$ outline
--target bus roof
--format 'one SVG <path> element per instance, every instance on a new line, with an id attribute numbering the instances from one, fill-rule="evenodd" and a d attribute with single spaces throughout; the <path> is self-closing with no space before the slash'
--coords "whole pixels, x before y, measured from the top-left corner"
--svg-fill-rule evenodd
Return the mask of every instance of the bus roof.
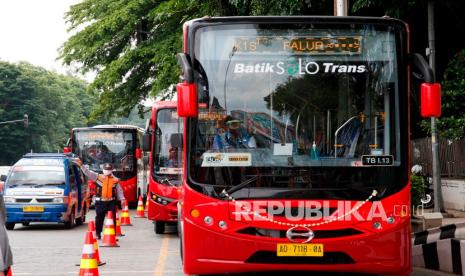
<path id="1" fill-rule="evenodd" d="M 28 153 L 24 155 L 23 158 L 62 158 L 60 159 L 67 158 L 71 158 L 72 156 L 71 154 L 57 153 Z"/>
<path id="2" fill-rule="evenodd" d="M 403 25 L 406 23 L 398 19 L 387 16 L 377 17 L 349 16 L 308 16 L 302 15 L 304 16 L 241 16 L 219 17 L 205 17 L 193 19 L 186 22 L 187 24 L 196 23 L 207 23 L 238 22 L 242 23 L 253 22 L 263 22 L 265 23 L 272 22 L 272 23 L 285 21 L 286 22 L 303 22 L 307 21 L 308 23 L 321 22 L 350 22 L 357 23 L 361 22 L 366 23 L 384 23 L 388 21 L 394 21 Z"/>

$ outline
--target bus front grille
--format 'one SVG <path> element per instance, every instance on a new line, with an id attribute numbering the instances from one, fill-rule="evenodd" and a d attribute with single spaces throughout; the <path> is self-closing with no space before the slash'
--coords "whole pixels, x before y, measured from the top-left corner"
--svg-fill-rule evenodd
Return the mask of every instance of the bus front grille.
<path id="1" fill-rule="evenodd" d="M 356 263 L 350 256 L 343 252 L 325 252 L 323 257 L 307 257 L 309 256 L 301 257 L 278 257 L 275 251 L 257 251 L 251 256 L 246 260 L 246 263 L 265 264 L 351 264 Z"/>
<path id="2" fill-rule="evenodd" d="M 364 233 L 360 231 L 352 228 L 342 228 L 344 229 L 324 230 L 315 230 L 313 231 L 315 235 L 314 238 L 319 239 L 338 238 L 352 236 L 362 234 Z M 251 227 L 247 227 L 237 231 L 237 233 L 247 235 L 263 237 L 278 238 L 286 238 L 286 230 L 267 229 L 261 228 Z"/>

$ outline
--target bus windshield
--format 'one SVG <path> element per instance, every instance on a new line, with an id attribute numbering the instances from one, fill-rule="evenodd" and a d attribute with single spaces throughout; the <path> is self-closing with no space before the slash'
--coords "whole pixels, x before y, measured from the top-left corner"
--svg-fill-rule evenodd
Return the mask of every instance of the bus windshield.
<path id="1" fill-rule="evenodd" d="M 165 184 L 181 185 L 182 161 L 182 125 L 174 108 L 166 108 L 158 110 L 156 120 L 156 124 L 154 132 L 153 170 L 153 174 L 157 181 L 161 183 L 170 182 Z"/>
<path id="2" fill-rule="evenodd" d="M 192 181 L 214 196 L 226 186 L 239 185 L 248 179 L 257 178 L 245 187 L 236 192 L 235 197 L 287 197 L 297 189 L 302 197 L 322 196 L 320 192 L 330 189 L 343 192 L 340 196 L 346 198 L 358 193 L 363 198 L 375 188 L 385 190 L 394 183 L 400 185 L 399 173 L 392 173 L 407 164 L 401 153 L 403 132 L 401 119 L 407 115 L 404 105 L 407 95 L 401 86 L 400 68 L 401 63 L 400 31 L 393 26 L 366 24 L 314 24 L 240 24 L 199 27 L 195 33 L 195 57 L 194 66 L 200 83 L 199 88 L 200 109 L 198 118 L 191 121 L 190 174 Z"/>
<path id="3" fill-rule="evenodd" d="M 90 129 L 86 130 L 75 130 L 75 152 L 81 159 L 85 165 L 88 165 L 91 170 L 98 172 L 102 172 L 102 167 L 104 163 L 112 163 L 115 176 L 122 178 L 134 174 L 135 176 L 135 161 L 134 154 L 136 146 L 136 141 L 134 131 L 129 131 L 117 129 L 113 130 L 97 129 Z"/>

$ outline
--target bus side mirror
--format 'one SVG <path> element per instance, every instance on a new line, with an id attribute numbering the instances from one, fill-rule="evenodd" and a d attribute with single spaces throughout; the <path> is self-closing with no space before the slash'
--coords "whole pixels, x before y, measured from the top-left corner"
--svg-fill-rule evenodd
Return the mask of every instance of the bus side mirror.
<path id="1" fill-rule="evenodd" d="M 0 181 L 5 182 L 7 178 L 7 176 L 5 175 L 1 175 L 0 177 Z"/>
<path id="2" fill-rule="evenodd" d="M 141 159 L 142 157 L 142 150 L 140 148 L 136 148 L 135 153 L 136 160 L 137 159 Z"/>
<path id="3" fill-rule="evenodd" d="M 181 79 L 189 84 L 194 82 L 193 71 L 193 69 L 191 64 L 189 55 L 188 55 L 184 53 L 180 53 L 178 54 L 177 55 L 177 61 L 181 68 Z"/>
<path id="4" fill-rule="evenodd" d="M 441 113 L 441 88 L 440 84 L 435 82 L 435 79 L 433 71 L 423 56 L 417 53 L 413 53 L 411 57 L 412 57 L 413 69 L 419 72 L 414 74 L 414 76 L 424 81 L 421 85 L 421 117 L 440 117 Z"/>
<path id="5" fill-rule="evenodd" d="M 63 149 L 63 153 L 67 154 L 65 153 L 71 153 L 71 148 L 69 147 L 64 147 Z"/>
<path id="6" fill-rule="evenodd" d="M 441 87 L 439 83 L 421 83 L 421 116 L 424 117 L 436 117 L 436 118 L 441 116 Z"/>
<path id="7" fill-rule="evenodd" d="M 149 132 L 144 132 L 142 139 L 142 150 L 145 151 L 151 151 L 151 133 Z"/>
<path id="8" fill-rule="evenodd" d="M 198 113 L 197 93 L 196 88 L 196 84 L 192 83 L 183 82 L 176 85 L 177 95 L 177 111 L 179 117 L 197 117 Z"/>

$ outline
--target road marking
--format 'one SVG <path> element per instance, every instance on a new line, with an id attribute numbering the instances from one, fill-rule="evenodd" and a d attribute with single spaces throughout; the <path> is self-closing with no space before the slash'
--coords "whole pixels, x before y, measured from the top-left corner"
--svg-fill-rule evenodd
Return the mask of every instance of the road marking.
<path id="1" fill-rule="evenodd" d="M 154 276 L 163 276 L 164 270 L 165 265 L 167 257 L 169 240 L 168 237 L 165 236 L 162 240 L 159 257 L 155 268 L 154 271 Z"/>

